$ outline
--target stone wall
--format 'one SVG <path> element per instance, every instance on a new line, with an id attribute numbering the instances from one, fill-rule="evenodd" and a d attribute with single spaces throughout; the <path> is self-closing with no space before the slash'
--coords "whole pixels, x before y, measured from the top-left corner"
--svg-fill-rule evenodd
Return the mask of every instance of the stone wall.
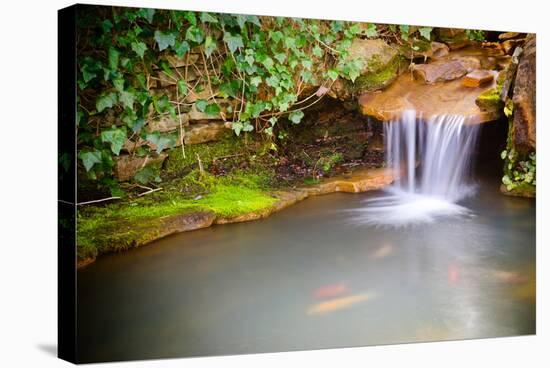
<path id="1" fill-rule="evenodd" d="M 148 86 L 153 95 L 161 96 L 166 94 L 171 102 L 178 102 L 178 96 L 181 102 L 177 108 L 175 118 L 169 115 L 165 115 L 147 122 L 146 129 L 150 132 L 158 131 L 164 134 L 171 134 L 176 137 L 174 145 L 170 145 L 167 149 L 179 147 L 183 144 L 188 145 L 204 143 L 217 140 L 226 130 L 231 128 L 229 121 L 234 120 L 232 115 L 227 116 L 228 111 L 233 111 L 237 102 L 219 97 L 219 91 L 215 88 L 210 89 L 205 77 L 200 77 L 194 64 L 199 62 L 200 55 L 192 53 L 183 58 L 170 57 L 168 63 L 172 66 L 169 73 L 159 68 L 154 69 L 148 82 Z M 157 154 L 153 153 L 145 158 L 133 155 L 134 151 L 141 146 L 148 145 L 153 152 L 158 146 L 141 139 L 135 141 L 127 141 L 120 156 L 117 157 L 114 172 L 117 179 L 121 181 L 130 180 L 140 169 L 152 163 L 161 163 L 167 156 L 163 153 Z M 209 114 L 200 110 L 197 106 L 198 100 L 205 100 L 209 103 L 217 103 L 221 111 L 215 114 Z M 187 84 L 195 87 L 183 98 L 176 90 L 179 79 L 185 80 Z"/>

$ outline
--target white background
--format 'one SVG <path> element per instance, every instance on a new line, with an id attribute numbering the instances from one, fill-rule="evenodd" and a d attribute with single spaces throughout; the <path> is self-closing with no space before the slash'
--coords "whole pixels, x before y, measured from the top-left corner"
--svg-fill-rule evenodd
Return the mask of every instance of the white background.
<path id="1" fill-rule="evenodd" d="M 40 1 L 9 0 L 2 3 L 1 19 L 0 88 L 2 112 L 0 116 L 0 164 L 1 222 L 0 247 L 0 365 L 4 367 L 62 367 L 70 365 L 56 358 L 56 233 L 57 81 L 57 9 L 70 5 L 69 1 Z M 537 336 L 436 343 L 431 343 L 316 351 L 223 357 L 148 361 L 112 364 L 116 367 L 210 367 L 233 364 L 243 367 L 270 366 L 363 366 L 477 367 L 482 366 L 519 367 L 549 367 L 550 357 L 548 302 L 549 282 L 548 219 L 544 212 L 548 205 L 548 108 L 548 39 L 550 23 L 543 1 L 517 0 L 513 2 L 500 0 L 406 1 L 387 0 L 359 1 L 336 0 L 327 2 L 298 0 L 256 1 L 234 0 L 195 0 L 191 1 L 96 1 L 101 4 L 127 5 L 230 12 L 394 23 L 537 32 L 538 161 L 537 240 Z"/>

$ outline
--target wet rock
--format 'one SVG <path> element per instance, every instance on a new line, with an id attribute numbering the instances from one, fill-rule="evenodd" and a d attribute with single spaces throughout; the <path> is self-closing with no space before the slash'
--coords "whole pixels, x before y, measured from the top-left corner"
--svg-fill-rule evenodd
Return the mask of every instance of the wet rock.
<path id="1" fill-rule="evenodd" d="M 405 45 L 401 48 L 401 52 L 407 59 L 414 58 L 412 59 L 422 58 L 426 59 L 428 58 L 435 59 L 439 59 L 444 57 L 449 54 L 449 48 L 445 43 L 438 42 L 417 41 L 414 45 L 414 50 L 409 45 Z"/>
<path id="2" fill-rule="evenodd" d="M 319 195 L 336 192 L 340 192 L 357 193 L 380 189 L 392 183 L 395 178 L 392 171 L 388 169 L 368 169 L 364 170 L 359 170 L 348 177 L 335 177 L 327 179 L 327 180 L 312 187 L 303 188 L 309 195 Z"/>
<path id="3" fill-rule="evenodd" d="M 455 28 L 437 28 L 436 31 L 437 38 L 447 44 L 451 51 L 457 50 L 463 48 L 472 44 L 467 35 L 465 29 Z"/>
<path id="4" fill-rule="evenodd" d="M 161 164 L 165 159 L 168 156 L 162 152 L 160 155 L 140 157 L 127 155 L 123 155 L 115 157 L 114 176 L 120 181 L 126 181 L 134 177 L 137 172 L 146 166 L 153 164 Z"/>
<path id="5" fill-rule="evenodd" d="M 515 32 L 504 32 L 506 33 L 502 33 L 498 35 L 499 40 L 507 40 L 517 38 L 522 34 Z"/>
<path id="6" fill-rule="evenodd" d="M 162 236 L 166 236 L 172 234 L 180 232 L 190 231 L 211 226 L 215 218 L 215 214 L 207 211 L 202 211 L 200 212 L 194 212 L 185 214 L 181 214 L 168 217 L 163 220 L 163 225 L 161 230 Z"/>
<path id="7" fill-rule="evenodd" d="M 453 57 L 451 60 L 457 61 L 461 63 L 466 69 L 468 73 L 477 69 L 481 69 L 481 58 L 476 56 L 456 56 L 458 57 Z"/>
<path id="8" fill-rule="evenodd" d="M 502 42 L 502 48 L 506 54 L 511 55 L 512 55 L 516 47 L 521 45 L 525 41 L 522 39 L 518 40 L 509 40 Z"/>
<path id="9" fill-rule="evenodd" d="M 462 62 L 455 60 L 450 61 L 437 61 L 426 64 L 418 64 L 412 66 L 412 72 L 415 79 L 421 81 L 426 84 L 432 84 L 438 82 L 443 82 L 453 80 L 464 76 L 469 70 L 464 66 Z"/>
<path id="10" fill-rule="evenodd" d="M 448 55 L 449 53 L 449 48 L 446 44 L 438 42 L 431 42 L 430 53 L 429 57 L 434 59 L 438 59 Z"/>
<path id="11" fill-rule="evenodd" d="M 185 130 L 184 139 L 185 144 L 196 144 L 214 141 L 220 138 L 225 131 L 225 124 L 222 120 L 217 122 L 213 122 L 201 124 L 194 124 L 189 127 Z"/>
<path id="12" fill-rule="evenodd" d="M 513 143 L 517 151 L 525 153 L 536 149 L 536 39 L 534 34 L 530 34 L 527 38 L 523 52 L 519 61 L 513 92 L 513 103 L 514 107 L 513 114 Z"/>
<path id="13" fill-rule="evenodd" d="M 418 70 L 416 79 L 411 77 L 410 73 L 405 73 L 401 75 L 388 87 L 382 91 L 365 93 L 360 96 L 358 102 L 360 111 L 365 115 L 384 121 L 388 121 L 398 117 L 407 109 L 414 109 L 420 113 L 426 118 L 444 114 L 454 114 L 466 116 L 469 123 L 474 124 L 497 120 L 502 114 L 502 109 L 481 110 L 476 103 L 476 98 L 484 92 L 497 87 L 494 79 L 485 85 L 479 87 L 463 88 L 461 77 L 467 74 L 469 69 L 480 69 L 482 59 L 489 57 L 493 57 L 498 60 L 502 55 L 501 51 L 477 47 L 452 52 L 443 59 L 412 67 Z M 444 80 L 438 84 L 433 82 L 438 80 Z M 432 83 L 424 83 L 425 79 Z"/>
<path id="14" fill-rule="evenodd" d="M 481 64 L 481 69 L 490 70 L 494 70 L 498 68 L 497 61 L 498 60 L 494 57 L 488 57 L 480 60 Z"/>
<path id="15" fill-rule="evenodd" d="M 493 81 L 494 73 L 490 71 L 486 70 L 479 69 L 474 71 L 467 74 L 462 80 L 462 85 L 466 87 L 479 87 Z"/>

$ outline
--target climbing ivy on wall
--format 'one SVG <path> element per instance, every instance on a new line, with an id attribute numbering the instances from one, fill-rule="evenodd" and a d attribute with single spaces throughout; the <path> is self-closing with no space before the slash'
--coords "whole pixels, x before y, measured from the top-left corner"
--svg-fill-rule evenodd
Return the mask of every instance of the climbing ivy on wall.
<path id="1" fill-rule="evenodd" d="M 509 130 L 506 149 L 501 152 L 501 157 L 504 161 L 504 174 L 501 181 L 509 192 L 517 190 L 528 191 L 536 187 L 536 153 L 534 152 L 520 154 L 514 147 L 512 136 L 513 132 L 513 104 L 510 99 L 504 108 L 504 112 L 509 120 Z"/>
<path id="2" fill-rule="evenodd" d="M 91 178 L 101 177 L 112 170 L 114 156 L 119 155 L 125 146 L 143 140 L 155 146 L 157 153 L 175 144 L 177 137 L 150 129 L 148 123 L 163 116 L 178 119 L 179 109 L 185 107 L 185 97 L 192 93 L 197 94 L 206 90 L 206 97 L 195 102 L 196 110 L 207 114 L 218 115 L 230 122 L 236 135 L 254 130 L 272 136 L 277 122 L 283 117 L 295 124 L 299 124 L 304 115 L 303 110 L 320 99 L 339 76 L 354 81 L 362 66 L 359 60 L 347 60 L 347 51 L 354 37 L 377 37 L 377 31 L 373 23 L 363 26 L 358 23 L 244 15 L 236 15 L 147 9 L 87 7 L 80 15 L 78 23 L 79 32 L 78 51 L 78 114 L 77 118 L 79 159 Z M 158 77 L 157 68 L 166 77 L 175 81 L 177 98 L 149 87 Z M 146 155 L 150 150 L 146 144 L 135 150 L 135 154 Z M 198 73 L 198 82 L 189 83 L 186 73 Z M 218 102 L 221 97 L 235 102 L 223 107 Z M 176 59 L 185 60 L 185 68 L 176 68 Z M 191 59 L 190 55 L 198 55 L 198 59 Z"/>
<path id="3" fill-rule="evenodd" d="M 101 179 L 106 185 L 114 182 L 111 176 L 115 156 L 132 146 L 132 154 L 142 156 L 150 154 L 152 146 L 157 153 L 179 141 L 183 147 L 183 123 L 180 119 L 180 133 L 166 134 L 151 126 L 151 122 L 167 116 L 177 121 L 183 110 L 188 111 L 191 105 L 201 113 L 217 116 L 230 123 L 235 135 L 255 131 L 274 138 L 277 125 L 282 118 L 294 124 L 301 123 L 306 108 L 318 102 L 338 78 L 354 81 L 360 74 L 363 61 L 349 58 L 348 50 L 354 38 L 382 38 L 411 42 L 417 39 L 431 40 L 431 27 L 388 26 L 365 23 L 274 17 L 265 17 L 172 10 L 82 6 L 78 21 L 78 111 L 77 118 L 79 163 L 91 179 Z M 172 81 L 173 90 L 151 88 L 163 79 Z M 190 95 L 202 97 L 192 103 L 185 102 Z M 197 79 L 187 78 L 192 73 Z"/>

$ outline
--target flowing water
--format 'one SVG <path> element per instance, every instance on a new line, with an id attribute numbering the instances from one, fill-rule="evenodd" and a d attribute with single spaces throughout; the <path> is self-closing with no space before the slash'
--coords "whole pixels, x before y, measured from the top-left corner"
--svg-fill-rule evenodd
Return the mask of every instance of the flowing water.
<path id="1" fill-rule="evenodd" d="M 444 217 L 433 223 L 421 223 L 411 227 L 389 228 L 365 224 L 357 227 L 354 211 L 364 207 L 363 201 L 384 196 L 383 192 L 356 194 L 334 194 L 308 199 L 260 221 L 219 226 L 171 236 L 144 247 L 119 254 L 107 255 L 78 272 L 78 335 L 79 358 L 81 362 L 264 352 L 517 335 L 535 333 L 535 201 L 503 196 L 498 191 L 499 180 L 497 173 L 486 178 L 478 177 L 478 192 L 458 203 L 471 211 L 471 216 Z"/>
<path id="2" fill-rule="evenodd" d="M 367 201 L 365 207 L 359 211 L 363 214 L 357 218 L 358 223 L 396 227 L 434 221 L 437 217 L 448 216 L 462 216 L 471 214 L 468 209 L 457 204 L 457 202 L 475 193 L 475 186 L 470 181 L 472 154 L 476 146 L 480 126 L 476 124 L 470 125 L 463 116 L 455 115 L 436 116 L 426 120 L 421 119 L 414 110 L 406 110 L 399 119 L 386 123 L 384 127 L 387 164 L 392 168 L 398 180 L 387 190 L 387 195 Z"/>

